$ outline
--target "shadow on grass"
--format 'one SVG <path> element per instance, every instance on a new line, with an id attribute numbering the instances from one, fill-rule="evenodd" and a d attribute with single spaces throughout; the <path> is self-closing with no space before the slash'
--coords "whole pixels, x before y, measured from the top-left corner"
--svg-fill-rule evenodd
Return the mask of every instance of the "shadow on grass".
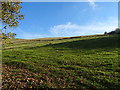
<path id="1" fill-rule="evenodd" d="M 112 36 L 108 37 L 103 37 L 91 39 L 79 40 L 68 42 L 59 43 L 55 44 L 50 44 L 52 43 L 43 46 L 39 46 L 27 48 L 24 49 L 37 49 L 43 47 L 47 47 L 60 48 L 58 49 L 63 50 L 63 48 L 67 49 L 65 48 L 72 49 L 87 49 L 85 50 L 98 49 L 107 48 L 111 49 L 114 48 L 118 48 L 119 46 L 119 44 L 120 40 L 118 36 Z"/>

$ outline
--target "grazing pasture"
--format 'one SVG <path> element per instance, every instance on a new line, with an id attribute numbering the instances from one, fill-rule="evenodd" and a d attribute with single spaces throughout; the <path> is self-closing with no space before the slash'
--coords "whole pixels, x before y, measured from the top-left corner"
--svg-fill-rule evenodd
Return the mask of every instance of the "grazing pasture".
<path id="1" fill-rule="evenodd" d="M 11 41 L 10 44 L 4 44 L 3 49 L 3 60 L 2 58 L 3 66 L 3 71 L 2 75 L 3 79 L 3 89 L 18 88 L 18 89 L 27 88 L 38 88 L 36 89 L 43 88 L 71 88 L 85 90 L 101 89 L 108 90 L 114 89 L 115 90 L 119 90 L 120 86 L 119 80 L 120 76 L 118 72 L 120 72 L 120 68 L 118 64 L 119 58 L 119 49 L 120 51 L 119 44 L 120 40 L 118 36 L 107 36 L 97 35 L 95 36 L 79 37 L 67 38 L 69 37 L 63 38 L 54 38 L 34 39 L 28 40 L 16 39 Z"/>

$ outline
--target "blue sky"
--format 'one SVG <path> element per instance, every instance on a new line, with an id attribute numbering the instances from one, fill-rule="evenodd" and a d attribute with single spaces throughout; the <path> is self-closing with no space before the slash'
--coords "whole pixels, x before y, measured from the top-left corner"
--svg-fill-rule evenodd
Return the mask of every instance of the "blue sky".
<path id="1" fill-rule="evenodd" d="M 54 37 L 60 37 L 77 36 L 86 35 L 101 34 L 105 32 L 106 31 L 108 32 L 115 29 L 117 26 L 118 28 L 118 3 L 116 2 L 95 2 L 97 3 L 91 2 L 49 2 L 24 2 L 20 5 L 22 5 L 21 13 L 25 15 L 25 19 L 20 21 L 19 26 L 12 32 L 15 32 L 17 34 L 16 38 L 20 38 L 29 39 L 35 38 Z"/>

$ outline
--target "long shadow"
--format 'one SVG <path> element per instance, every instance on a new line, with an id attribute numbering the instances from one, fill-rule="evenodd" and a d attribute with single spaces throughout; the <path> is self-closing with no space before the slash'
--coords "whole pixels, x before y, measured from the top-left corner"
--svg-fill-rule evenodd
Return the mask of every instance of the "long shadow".
<path id="1" fill-rule="evenodd" d="M 42 46 L 41 46 L 26 48 L 27 49 L 37 49 L 43 47 L 48 47 L 59 48 L 63 49 L 61 48 L 77 49 L 87 49 L 88 50 L 93 49 L 110 48 L 110 49 L 114 48 L 112 49 L 117 48 L 120 46 L 119 44 L 120 40 L 120 37 L 116 36 L 111 36 L 109 37 L 103 37 L 91 39 L 79 40 L 68 42 L 59 43 L 55 44 L 50 44 L 52 43 Z"/>

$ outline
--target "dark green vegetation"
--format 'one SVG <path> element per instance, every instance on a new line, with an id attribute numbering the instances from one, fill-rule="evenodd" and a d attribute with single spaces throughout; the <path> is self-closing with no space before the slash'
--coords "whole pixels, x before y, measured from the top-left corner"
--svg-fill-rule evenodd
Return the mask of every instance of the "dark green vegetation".
<path id="1" fill-rule="evenodd" d="M 118 73 L 120 70 L 118 63 L 119 55 L 118 51 L 120 50 L 119 45 L 120 40 L 118 36 L 96 36 L 94 37 L 85 37 L 69 39 L 47 39 L 25 40 L 13 40 L 10 45 L 4 45 L 3 52 L 3 88 L 56 88 L 72 88 L 93 90 L 94 89 L 105 89 L 110 90 L 112 89 L 117 90 L 120 88 L 120 84 L 118 81 L 120 77 Z"/>
<path id="2" fill-rule="evenodd" d="M 115 30 L 108 33 L 106 32 L 103 34 L 108 35 L 120 35 L 120 28 L 116 28 Z"/>

